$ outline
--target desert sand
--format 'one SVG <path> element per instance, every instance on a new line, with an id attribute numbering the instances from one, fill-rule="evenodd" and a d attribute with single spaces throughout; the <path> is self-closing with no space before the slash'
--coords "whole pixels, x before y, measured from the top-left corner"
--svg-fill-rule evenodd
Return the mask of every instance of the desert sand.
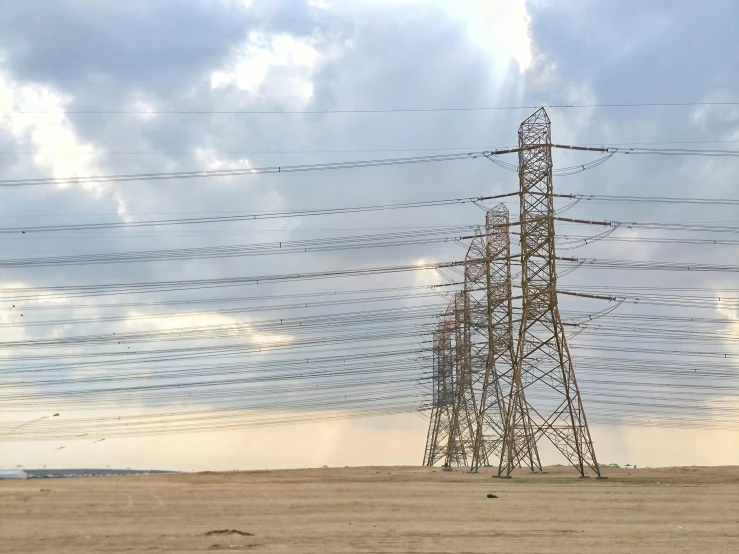
<path id="1" fill-rule="evenodd" d="M 366 467 L 218 473 L 198 473 L 0 482 L 0 552 L 14 553 L 191 552 L 234 551 L 322 553 L 329 552 L 436 552 L 440 553 L 675 552 L 739 552 L 739 467 L 603 470 L 609 480 L 580 479 L 572 468 L 550 467 L 547 475 L 532 475 L 522 470 L 510 480 L 491 479 L 491 468 L 478 474 L 418 467 Z"/>

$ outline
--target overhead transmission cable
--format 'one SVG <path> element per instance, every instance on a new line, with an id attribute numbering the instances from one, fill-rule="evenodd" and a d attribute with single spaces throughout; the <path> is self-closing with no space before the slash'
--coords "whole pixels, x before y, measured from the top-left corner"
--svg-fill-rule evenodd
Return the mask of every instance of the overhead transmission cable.
<path id="1" fill-rule="evenodd" d="M 518 152 L 519 148 L 507 149 L 393 158 L 313 164 L 238 168 L 223 170 L 203 170 L 110 175 L 45 178 L 11 179 L 0 180 L 0 187 L 9 187 L 66 184 L 84 184 L 200 178 L 227 177 L 246 175 L 290 173 L 388 166 L 416 164 L 450 161 L 471 160 L 484 157 L 497 163 L 497 155 Z M 551 148 L 601 152 L 607 154 L 603 158 L 588 163 L 561 169 L 562 174 L 571 174 L 594 167 L 604 162 L 614 154 L 642 154 L 647 155 L 739 157 L 739 150 L 720 150 L 664 148 L 650 148 L 634 147 L 619 149 L 551 144 Z"/>
<path id="2" fill-rule="evenodd" d="M 370 114 L 395 113 L 463 112 L 492 111 L 527 110 L 536 110 L 540 108 L 555 109 L 616 108 L 657 107 L 739 106 L 739 101 L 701 101 L 699 102 L 630 102 L 608 103 L 570 104 L 557 104 L 502 106 L 453 107 L 409 108 L 345 109 L 287 110 L 258 110 L 240 109 L 218 110 L 193 108 L 162 110 L 150 109 L 127 110 L 115 109 L 103 110 L 87 109 L 65 110 L 61 113 L 72 115 L 193 115 L 201 114 L 206 115 L 218 114 L 235 115 L 242 114 L 246 115 L 315 114 Z M 5 110 L 0 113 L 6 115 L 27 115 L 50 114 L 58 115 L 61 111 L 55 110 Z"/>

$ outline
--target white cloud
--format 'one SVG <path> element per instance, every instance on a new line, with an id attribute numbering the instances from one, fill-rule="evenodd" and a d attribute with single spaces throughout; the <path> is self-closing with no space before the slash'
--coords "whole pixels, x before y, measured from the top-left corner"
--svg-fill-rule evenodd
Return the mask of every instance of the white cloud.
<path id="1" fill-rule="evenodd" d="M 247 168 L 251 167 L 249 160 L 245 158 L 241 158 L 237 160 L 226 160 L 219 158 L 218 153 L 207 149 L 196 148 L 195 153 L 196 159 L 208 170 L 219 170 L 234 169 Z"/>
<path id="2" fill-rule="evenodd" d="M 284 95 L 297 98 L 305 103 L 313 94 L 312 72 L 319 55 L 318 51 L 307 42 L 287 34 L 266 35 L 262 33 L 252 32 L 245 43 L 241 45 L 227 65 L 211 74 L 211 87 L 215 89 L 231 86 L 235 86 L 252 94 L 260 94 L 271 69 L 280 68 L 287 71 L 288 76 L 285 90 L 280 91 L 280 96 Z"/>
<path id="3" fill-rule="evenodd" d="M 220 4 L 224 5 L 228 7 L 243 8 L 251 8 L 255 0 L 208 0 L 215 4 Z"/>
<path id="4" fill-rule="evenodd" d="M 525 72 L 531 64 L 532 59 L 531 42 L 529 34 L 529 19 L 524 0 L 464 0 L 444 3 L 452 16 L 462 20 L 467 27 L 469 35 L 475 43 L 486 50 L 495 51 L 503 50 L 518 63 L 521 74 Z"/>
<path id="5" fill-rule="evenodd" d="M 96 174 L 94 147 L 80 140 L 65 112 L 65 107 L 72 99 L 68 96 L 62 95 L 47 87 L 36 84 L 25 84 L 14 81 L 7 72 L 0 68 L 0 114 L 0 127 L 9 132 L 16 140 L 20 149 L 30 147 L 35 153 L 33 160 L 36 166 L 48 172 L 55 177 L 63 177 Z M 7 112 L 31 112 L 45 112 L 34 114 L 5 113 Z M 93 185 L 89 187 L 99 191 L 99 186 Z"/>
<path id="6" fill-rule="evenodd" d="M 116 212 L 123 222 L 129 223 L 134 220 L 127 214 L 127 208 L 125 200 L 119 192 L 114 193 L 114 198 L 116 202 Z"/>
<path id="7" fill-rule="evenodd" d="M 0 326 L 2 324 L 3 342 L 21 341 L 30 339 L 26 328 L 23 324 L 25 318 L 21 315 L 24 311 L 22 306 L 9 303 L 7 301 L 2 303 L 0 310 Z M 2 289 L 9 289 L 22 288 L 28 285 L 24 283 L 1 281 Z M 0 358 L 12 356 L 11 350 L 7 349 L 0 349 Z"/>
<path id="8" fill-rule="evenodd" d="M 525 72 L 532 63 L 532 52 L 529 25 L 530 20 L 524 0 L 447 0 L 438 3 L 446 10 L 450 17 L 464 24 L 470 39 L 480 48 L 499 58 L 499 53 L 503 53 L 517 61 L 521 73 Z M 428 0 L 387 0 L 392 4 L 426 4 Z"/>
<path id="9" fill-rule="evenodd" d="M 136 116 L 145 121 L 149 121 L 155 119 L 157 116 L 157 107 L 144 94 L 138 93 L 133 96 L 127 109 L 137 112 Z"/>
<path id="10" fill-rule="evenodd" d="M 292 342 L 294 338 L 290 335 L 285 333 L 263 333 L 256 330 L 249 319 L 240 319 L 219 314 L 206 312 L 167 318 L 150 319 L 142 312 L 130 311 L 122 326 L 125 330 L 135 332 L 141 330 L 143 320 L 145 321 L 148 329 L 154 331 L 181 331 L 185 336 L 194 328 L 218 328 L 231 338 L 242 337 L 250 343 L 262 347 L 271 348 Z"/>
<path id="11" fill-rule="evenodd" d="M 723 339 L 724 345 L 724 349 L 735 355 L 739 354 L 739 312 L 736 308 L 736 302 L 729 294 L 729 301 L 733 307 L 725 307 L 717 306 L 716 311 L 720 317 L 730 321 L 725 330 L 726 334 Z M 714 295 L 718 305 L 723 292 L 718 291 L 714 291 Z M 737 373 L 739 373 L 739 364 L 736 364 Z M 726 360 L 727 361 L 735 362 L 733 360 Z"/>

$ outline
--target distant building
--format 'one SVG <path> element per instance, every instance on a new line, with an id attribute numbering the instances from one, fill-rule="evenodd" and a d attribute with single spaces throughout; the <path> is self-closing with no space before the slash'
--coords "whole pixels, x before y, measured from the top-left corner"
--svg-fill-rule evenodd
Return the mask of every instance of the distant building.
<path id="1" fill-rule="evenodd" d="M 0 470 L 0 479 L 27 479 L 28 475 L 25 471 L 19 470 Z"/>

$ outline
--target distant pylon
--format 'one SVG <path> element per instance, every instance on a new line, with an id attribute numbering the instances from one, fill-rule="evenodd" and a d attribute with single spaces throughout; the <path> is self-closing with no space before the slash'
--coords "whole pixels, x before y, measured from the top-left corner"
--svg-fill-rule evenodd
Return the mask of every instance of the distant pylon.
<path id="1" fill-rule="evenodd" d="M 531 446 L 530 440 L 521 438 L 530 422 L 534 442 L 546 436 L 574 467 L 584 476 L 586 466 L 601 475 L 589 431 L 558 307 L 556 287 L 555 242 L 551 145 L 551 122 L 542 107 L 522 123 L 519 129 L 519 154 L 522 311 L 511 388 L 507 406 L 506 426 L 498 474 L 508 476 L 522 455 L 521 449 Z"/>
<path id="2" fill-rule="evenodd" d="M 492 460 L 498 460 L 501 454 L 507 413 L 506 408 L 506 394 L 510 390 L 513 371 L 514 348 L 513 331 L 511 263 L 509 223 L 509 213 L 504 204 L 500 204 L 487 211 L 484 233 L 476 236 L 472 240 L 465 266 L 465 287 L 470 297 L 470 320 L 473 333 L 473 377 L 478 396 L 476 429 L 470 470 L 475 471 Z M 519 457 L 514 461 L 518 464 L 524 463 L 532 469 L 541 469 L 537 447 L 531 436 L 530 425 L 522 425 L 523 432 L 520 437 L 528 442 L 524 448 L 517 449 Z M 520 398 L 525 402 L 523 391 Z"/>
<path id="3" fill-rule="evenodd" d="M 470 338 L 467 345 L 468 350 L 470 377 L 470 388 L 468 404 L 472 404 L 475 416 L 470 465 L 470 471 L 476 471 L 481 465 L 489 465 L 490 454 L 500 447 L 504 419 L 496 411 L 497 405 L 493 404 L 491 411 L 486 415 L 486 395 L 491 382 L 494 390 L 491 398 L 495 397 L 495 389 L 499 386 L 493 365 L 489 313 L 490 304 L 488 283 L 490 259 L 488 249 L 488 238 L 484 227 L 479 227 L 471 241 L 464 262 L 464 287 L 463 292 L 467 301 L 464 322 Z M 489 419 L 495 426 L 500 419 L 498 432 L 483 434 L 483 423 Z"/>
<path id="4" fill-rule="evenodd" d="M 423 465 L 432 466 L 441 461 L 447 466 L 465 466 L 468 459 L 468 448 L 463 438 L 460 424 L 463 419 L 459 417 L 458 395 L 460 384 L 464 379 L 460 375 L 460 351 L 462 344 L 458 326 L 462 324 L 462 315 L 458 307 L 458 294 L 450 300 L 433 337 L 432 356 L 433 363 L 432 378 L 432 410 Z"/>
<path id="5" fill-rule="evenodd" d="M 437 331 L 433 333 L 432 344 L 432 397 L 431 414 L 423 463 L 424 466 L 432 466 L 445 458 L 451 429 L 452 409 L 454 398 L 454 384 L 453 361 L 449 359 L 450 333 L 443 319 L 439 323 Z"/>
<path id="6" fill-rule="evenodd" d="M 449 319 L 449 310 L 444 318 L 451 322 L 452 333 L 454 344 L 453 352 L 454 364 L 454 399 L 452 410 L 450 432 L 444 466 L 449 467 L 456 466 L 460 467 L 467 466 L 471 460 L 476 426 L 476 410 L 472 378 L 470 326 L 468 321 L 469 313 L 469 296 L 465 290 L 455 294 L 450 307 L 453 307 L 453 319 Z"/>

